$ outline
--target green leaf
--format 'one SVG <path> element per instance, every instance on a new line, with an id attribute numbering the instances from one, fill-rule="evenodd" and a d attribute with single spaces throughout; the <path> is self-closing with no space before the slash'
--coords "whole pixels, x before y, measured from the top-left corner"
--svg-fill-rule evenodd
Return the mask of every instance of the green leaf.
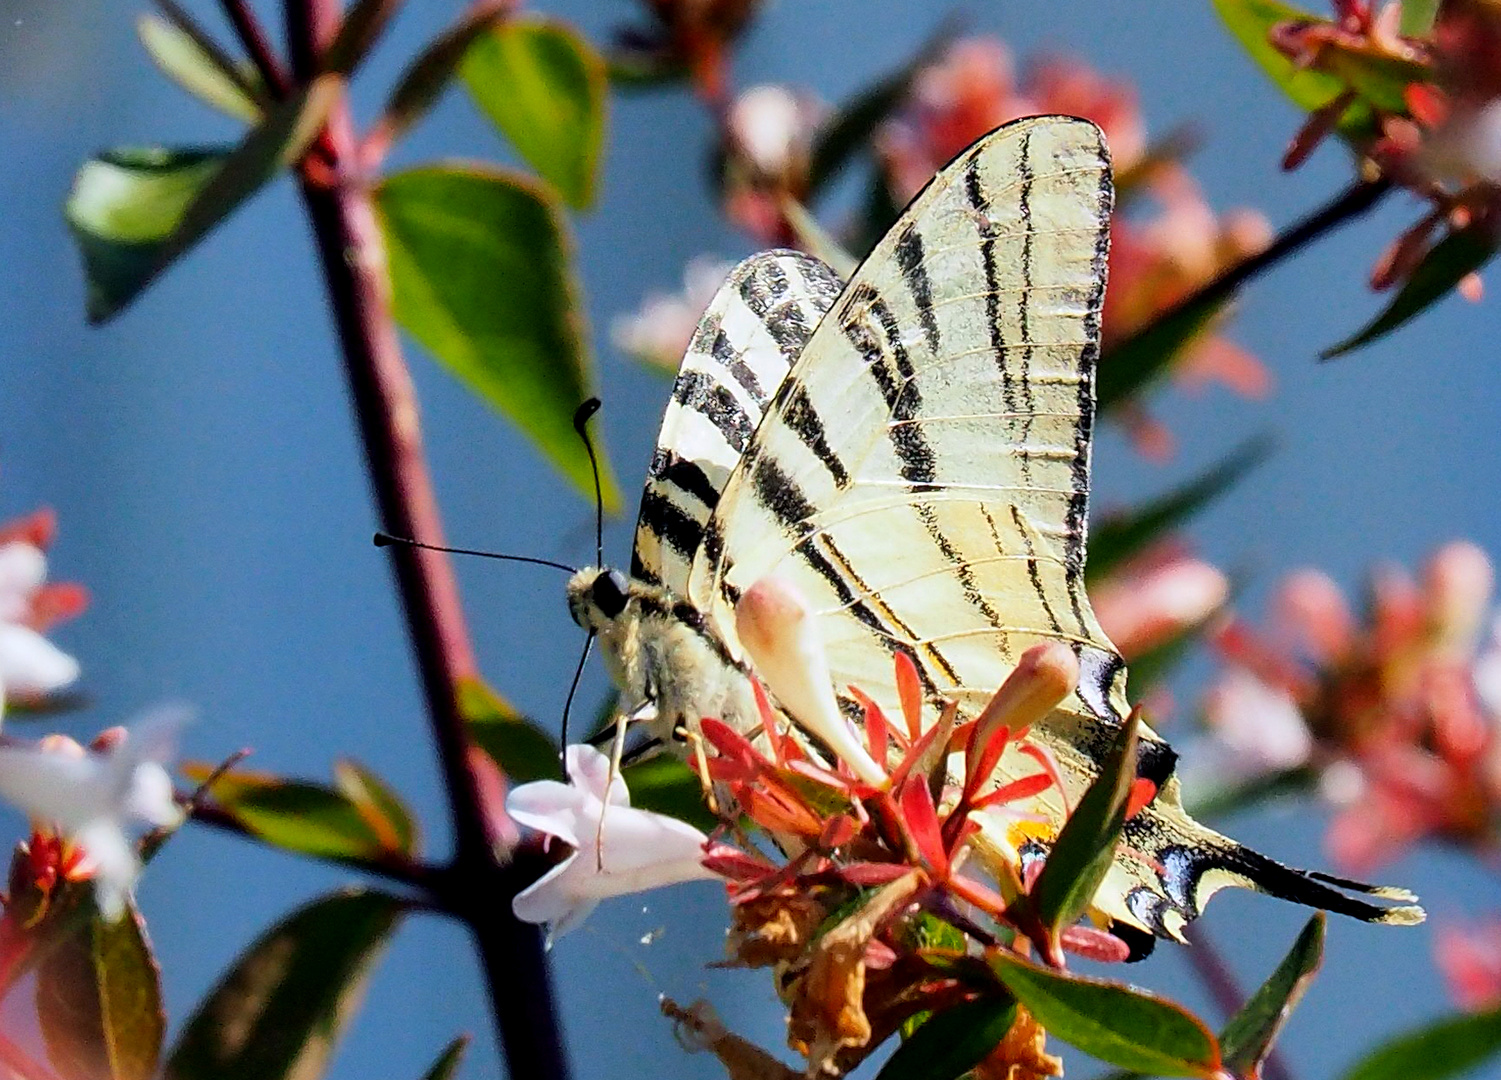
<path id="1" fill-rule="evenodd" d="M 811 201 L 835 178 L 855 155 L 869 147 L 875 132 L 906 99 L 913 83 L 922 70 L 938 59 L 954 38 L 955 26 L 946 21 L 905 66 L 863 90 L 837 110 L 819 129 L 812 144 L 806 197 Z"/>
<path id="2" fill-rule="evenodd" d="M 355 803 L 341 793 L 313 783 L 288 780 L 271 774 L 248 770 L 232 770 L 215 779 L 208 790 L 215 803 L 257 838 L 273 846 L 314 857 L 366 862 L 383 859 L 390 851 Z M 207 778 L 212 769 L 203 765 L 183 765 L 182 772 L 197 782 Z"/>
<path id="3" fill-rule="evenodd" d="M 320 1076 L 336 1041 L 356 1011 L 368 973 L 407 903 L 395 897 L 369 891 L 347 891 L 322 898 L 296 911 L 253 943 L 201 1004 L 186 1025 L 165 1068 L 165 1080 L 307 1080 Z"/>
<path id="4" fill-rule="evenodd" d="M 376 204 L 388 248 L 396 317 L 451 373 L 513 420 L 581 492 L 593 497 L 593 483 L 588 456 L 571 423 L 576 408 L 590 395 L 591 373 L 566 224 L 551 192 L 528 177 L 481 165 L 434 165 L 396 173 L 376 189 Z M 621 500 L 601 447 L 601 482 L 607 509 L 614 510 Z"/>
<path id="5" fill-rule="evenodd" d="M 1016 1017 L 1016 1002 L 1007 996 L 992 996 L 961 1003 L 930 1018 L 905 1039 L 878 1074 L 876 1080 L 956 1080 L 974 1068 L 1004 1039 Z"/>
<path id="6" fill-rule="evenodd" d="M 1117 841 L 1124 825 L 1127 801 L 1136 775 L 1139 716 L 1134 711 L 1126 720 L 1100 767 L 1101 771 L 1078 802 L 1060 831 L 1029 896 L 1055 954 L 1061 931 L 1074 923 L 1089 905 L 1113 860 Z"/>
<path id="7" fill-rule="evenodd" d="M 1501 1008 L 1477 1014 L 1452 1016 L 1389 1041 L 1368 1055 L 1346 1074 L 1344 1080 L 1444 1080 L 1467 1073 L 1501 1052 Z"/>
<path id="8" fill-rule="evenodd" d="M 64 210 L 83 257 L 88 287 L 87 311 L 90 322 L 103 322 L 125 309 L 156 277 L 280 171 L 298 159 L 320 127 L 341 86 L 337 79 L 329 75 L 314 82 L 310 88 L 273 108 L 232 152 L 216 149 L 119 149 L 94 157 L 80 168 Z"/>
<path id="9" fill-rule="evenodd" d="M 1097 399 L 1100 412 L 1104 413 L 1136 397 L 1153 381 L 1169 369 L 1173 361 L 1209 327 L 1226 301 L 1199 296 L 1165 312 L 1131 335 L 1117 342 L 1104 352 L 1097 370 Z"/>
<path id="10" fill-rule="evenodd" d="M 1268 77 L 1301 109 L 1312 112 L 1330 103 L 1349 88 L 1339 75 L 1300 66 L 1270 44 L 1267 33 L 1280 22 L 1328 23 L 1328 20 L 1277 0 L 1213 0 L 1214 6 L 1227 28 Z M 1338 127 L 1340 134 L 1358 140 L 1376 133 L 1374 117 L 1367 103 L 1357 100 L 1345 111 Z"/>
<path id="11" fill-rule="evenodd" d="M 1499 241 L 1484 229 L 1476 228 L 1451 232 L 1428 252 L 1385 309 L 1371 322 L 1351 337 L 1321 353 L 1321 359 L 1329 360 L 1388 334 L 1445 296 L 1467 275 L 1485 264 L 1496 252 Z"/>
<path id="12" fill-rule="evenodd" d="M 257 84 L 249 68 L 237 66 L 206 39 L 195 34 L 188 25 L 179 25 L 159 16 L 148 13 L 137 18 L 137 31 L 142 44 L 158 68 L 170 79 L 196 98 L 232 117 L 251 123 L 258 121 L 263 113 L 256 92 Z"/>
<path id="13" fill-rule="evenodd" d="M 471 44 L 493 25 L 507 17 L 512 6 L 508 0 L 481 0 L 466 11 L 453 26 L 431 42 L 404 70 L 390 96 L 384 111 L 374 130 L 379 141 L 392 142 L 424 116 L 439 99 L 451 81 Z"/>
<path id="14" fill-rule="evenodd" d="M 354 760 L 344 759 L 335 762 L 333 769 L 335 786 L 356 808 L 363 819 L 375 833 L 382 848 L 410 857 L 418 854 L 419 842 L 417 826 L 404 802 L 380 777 Z"/>
<path id="15" fill-rule="evenodd" d="M 665 814 L 691 824 L 705 832 L 711 832 L 722 823 L 705 805 L 702 784 L 693 769 L 681 760 L 663 754 L 621 769 L 627 785 L 632 806 Z"/>
<path id="16" fill-rule="evenodd" d="M 461 1063 L 470 1041 L 469 1035 L 460 1035 L 450 1042 L 439 1057 L 424 1075 L 423 1080 L 450 1080 Z"/>
<path id="17" fill-rule="evenodd" d="M 1271 440 L 1263 436 L 1246 441 L 1202 475 L 1175 490 L 1124 514 L 1109 516 L 1091 529 L 1086 575 L 1091 584 L 1097 582 L 1171 530 L 1182 524 L 1214 499 L 1227 491 L 1254 467 L 1266 459 L 1271 449 Z"/>
<path id="18" fill-rule="evenodd" d="M 459 706 L 468 726 L 469 736 L 482 751 L 492 759 L 511 783 L 516 784 L 543 779 L 562 779 L 559 746 L 551 736 L 519 713 L 483 681 L 476 679 L 461 680 L 458 686 Z"/>
<path id="19" fill-rule="evenodd" d="M 1402 15 L 1398 30 L 1401 35 L 1409 37 L 1425 37 L 1431 32 L 1435 23 L 1441 0 L 1402 0 Z"/>
<path id="20" fill-rule="evenodd" d="M 458 70 L 473 100 L 530 165 L 576 209 L 592 204 L 606 121 L 608 82 L 605 62 L 574 29 L 556 20 L 531 17 L 512 19 L 489 28 L 469 45 Z"/>
<path id="21" fill-rule="evenodd" d="M 1179 1006 L 1142 990 L 1116 983 L 1038 968 L 1007 951 L 997 952 L 993 960 L 998 976 L 1044 1028 L 1059 1039 L 1107 1063 L 1148 1075 L 1214 1078 L 1220 1067 L 1220 1050 L 1211 1032 L 1195 1017 Z"/>
<path id="22" fill-rule="evenodd" d="M 1326 916 L 1319 911 L 1307 923 L 1281 964 L 1226 1025 L 1219 1036 L 1225 1067 L 1239 1076 L 1254 1077 L 1295 1006 L 1301 999 L 1322 963 Z"/>
<path id="23" fill-rule="evenodd" d="M 121 918 L 106 921 L 88 900 L 81 919 L 68 919 L 58 928 L 63 937 L 54 943 L 38 966 L 36 980 L 37 1013 L 50 1060 L 58 1074 L 73 1080 L 152 1080 L 156 1073 L 166 1024 L 161 997 L 159 970 L 145 935 L 144 922 L 131 902 Z"/>

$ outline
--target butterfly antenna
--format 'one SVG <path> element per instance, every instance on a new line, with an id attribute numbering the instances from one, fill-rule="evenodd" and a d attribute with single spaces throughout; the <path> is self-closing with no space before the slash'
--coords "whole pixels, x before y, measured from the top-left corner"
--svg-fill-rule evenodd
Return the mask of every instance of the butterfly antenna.
<path id="1" fill-rule="evenodd" d="M 596 636 L 594 631 L 590 630 L 586 638 L 585 644 L 578 662 L 569 691 L 566 699 L 562 717 L 561 730 L 561 745 L 566 748 L 568 744 L 568 726 L 571 710 L 581 679 L 582 674 Z"/>
<path id="2" fill-rule="evenodd" d="M 602 404 L 599 398 L 591 397 L 582 403 L 575 412 L 573 419 L 574 429 L 583 442 L 590 461 L 593 478 L 596 506 L 596 529 L 597 565 L 603 565 L 603 512 L 601 478 L 595 451 L 587 430 L 587 423 L 600 409 Z"/>
<path id="3" fill-rule="evenodd" d="M 550 567 L 572 574 L 577 572 L 576 568 L 563 563 L 542 558 L 428 544 L 409 538 L 399 537 L 382 532 L 376 532 L 373 537 L 375 547 L 404 546 L 453 554 L 468 555 L 499 560 L 520 562 Z"/>

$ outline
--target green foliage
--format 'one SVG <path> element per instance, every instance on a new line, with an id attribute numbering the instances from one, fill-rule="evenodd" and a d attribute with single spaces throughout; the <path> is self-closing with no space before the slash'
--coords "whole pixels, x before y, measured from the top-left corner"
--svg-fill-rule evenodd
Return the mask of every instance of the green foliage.
<path id="1" fill-rule="evenodd" d="M 1446 1080 L 1469 1072 L 1501 1052 L 1501 1008 L 1476 1014 L 1453 1016 L 1389 1041 L 1368 1055 L 1346 1074 L 1344 1080 Z"/>
<path id="2" fill-rule="evenodd" d="M 1326 918 L 1322 911 L 1310 919 L 1279 966 L 1226 1025 L 1219 1036 L 1225 1067 L 1240 1076 L 1255 1077 L 1295 1006 L 1301 999 L 1322 963 Z"/>
<path id="3" fill-rule="evenodd" d="M 131 903 L 122 917 L 112 921 L 103 918 L 91 901 L 84 901 L 87 909 L 57 925 L 58 940 L 50 943 L 36 971 L 37 1013 L 48 1055 L 56 1072 L 72 1080 L 151 1080 L 156 1075 L 166 1024 L 161 995 L 159 971 L 145 936 L 143 920 Z"/>
<path id="4" fill-rule="evenodd" d="M 166 1066 L 165 1080 L 308 1080 L 319 1076 L 343 1028 L 354 1014 L 368 973 L 407 903 L 379 892 L 349 891 L 330 895 L 300 908 L 255 941 L 199 1006 L 181 1034 Z"/>
<path id="5" fill-rule="evenodd" d="M 1348 89 L 1344 80 L 1333 74 L 1299 66 L 1269 43 L 1268 32 L 1279 23 L 1290 21 L 1325 23 L 1329 20 L 1277 0 L 1213 0 L 1214 6 L 1227 28 L 1268 77 L 1298 107 L 1310 112 L 1329 104 Z M 1345 111 L 1338 128 L 1341 134 L 1351 138 L 1364 138 L 1375 134 L 1374 118 L 1368 105 L 1357 100 Z"/>
<path id="6" fill-rule="evenodd" d="M 1271 449 L 1271 441 L 1263 437 L 1247 440 L 1203 474 L 1175 490 L 1124 514 L 1107 516 L 1091 529 L 1086 575 L 1091 583 L 1101 580 L 1122 564 L 1185 522 L 1217 497 L 1225 493 L 1252 469 L 1266 459 Z"/>
<path id="7" fill-rule="evenodd" d="M 414 858 L 420 848 L 418 828 L 408 809 L 396 793 L 378 776 L 352 759 L 340 759 L 333 764 L 335 787 L 357 810 L 362 818 L 375 834 L 383 850 Z"/>
<path id="8" fill-rule="evenodd" d="M 1115 848 L 1125 821 L 1126 806 L 1135 776 L 1139 727 L 1139 716 L 1133 712 L 1123 725 L 1097 777 L 1083 795 L 1060 831 L 1029 897 L 1035 914 L 1046 932 L 1049 949 L 1056 955 L 1061 931 L 1074 923 L 1089 905 L 1114 858 Z"/>
<path id="9" fill-rule="evenodd" d="M 459 706 L 467 724 L 469 737 L 500 769 L 510 782 L 518 784 L 541 779 L 561 779 L 560 748 L 550 735 L 528 720 L 483 681 L 475 679 L 461 681 L 458 687 Z"/>
<path id="10" fill-rule="evenodd" d="M 115 149 L 89 160 L 78 172 L 64 212 L 83 256 L 88 285 L 87 314 L 92 322 L 102 322 L 119 313 L 166 268 L 284 168 L 298 159 L 317 131 L 340 88 L 337 79 L 327 77 L 272 109 L 232 152 L 219 149 Z"/>
<path id="11" fill-rule="evenodd" d="M 1416 37 L 1426 36 L 1432 30 L 1440 4 L 1440 0 L 1402 0 L 1402 12 L 1399 33 L 1405 36 Z"/>
<path id="12" fill-rule="evenodd" d="M 1323 352 L 1321 359 L 1331 359 L 1385 336 L 1422 312 L 1449 293 L 1467 275 L 1484 265 L 1496 252 L 1499 240 L 1483 228 L 1452 231 L 1429 251 L 1387 306 L 1373 321 L 1349 338 Z"/>
<path id="13" fill-rule="evenodd" d="M 591 377 L 566 225 L 551 190 L 527 177 L 486 165 L 423 166 L 390 176 L 376 190 L 376 204 L 388 249 L 396 317 L 452 374 L 514 421 L 579 489 L 592 497 L 593 483 L 587 454 L 572 425 L 573 412 L 590 394 Z M 617 509 L 621 498 L 602 452 L 601 479 L 607 509 Z"/>
<path id="14" fill-rule="evenodd" d="M 608 80 L 604 61 L 574 29 L 554 20 L 528 16 L 500 22 L 475 38 L 463 57 L 459 73 L 477 105 L 531 166 L 575 208 L 585 208 L 593 202 L 606 121 Z"/>
<path id="15" fill-rule="evenodd" d="M 196 35 L 186 25 L 179 25 L 159 16 L 148 13 L 137 18 L 137 35 L 153 61 L 166 76 L 194 97 L 232 117 L 253 124 L 261 118 L 262 110 L 257 98 L 259 88 L 249 67 L 236 65 L 207 40 Z"/>
<path id="16" fill-rule="evenodd" d="M 1136 988 L 1037 967 L 1003 949 L 992 959 L 998 975 L 1012 993 L 1052 1035 L 1112 1065 L 1150 1075 L 1215 1078 L 1220 1071 L 1220 1050 L 1213 1036 L 1198 1019 L 1177 1005 Z"/>
<path id="17" fill-rule="evenodd" d="M 214 779 L 208 791 L 216 804 L 255 837 L 271 845 L 310 856 L 363 863 L 378 862 L 394 855 L 407 858 L 415 854 L 416 828 L 405 806 L 378 778 L 353 762 L 341 762 L 335 769 L 340 790 L 251 770 L 233 770 Z M 191 778 L 203 782 L 212 770 L 203 765 L 184 765 L 183 772 Z"/>
<path id="18" fill-rule="evenodd" d="M 430 43 L 403 71 L 391 93 L 377 129 L 386 141 L 393 141 L 424 116 L 435 105 L 449 85 L 471 44 L 488 29 L 507 16 L 509 5 L 499 0 L 491 0 L 470 7 L 451 28 Z"/>
<path id="19" fill-rule="evenodd" d="M 925 1021 L 902 1043 L 877 1075 L 877 1080 L 957 1080 L 985 1058 L 1004 1038 L 1016 1017 L 1016 1002 L 1008 996 L 994 995 L 963 1003 L 941 1012 Z"/>
<path id="20" fill-rule="evenodd" d="M 469 1035 L 460 1035 L 452 1040 L 425 1074 L 422 1080 L 451 1080 L 462 1061 L 470 1041 Z"/>

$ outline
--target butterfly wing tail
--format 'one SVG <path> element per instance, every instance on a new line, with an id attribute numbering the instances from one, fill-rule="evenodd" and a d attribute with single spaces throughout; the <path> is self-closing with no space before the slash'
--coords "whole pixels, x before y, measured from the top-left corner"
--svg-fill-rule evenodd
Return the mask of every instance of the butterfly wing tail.
<path id="1" fill-rule="evenodd" d="M 1126 897 L 1130 912 L 1160 935 L 1181 939 L 1181 928 L 1200 914 L 1212 895 L 1224 887 L 1241 887 L 1368 922 L 1392 925 L 1412 925 L 1424 921 L 1425 913 L 1411 892 L 1396 887 L 1379 886 L 1285 865 L 1198 823 L 1178 803 L 1175 782 L 1148 808 L 1128 825 L 1122 842 L 1147 856 L 1155 873 L 1157 889 L 1139 887 Z M 1395 902 L 1387 904 L 1376 903 L 1361 896 Z"/>

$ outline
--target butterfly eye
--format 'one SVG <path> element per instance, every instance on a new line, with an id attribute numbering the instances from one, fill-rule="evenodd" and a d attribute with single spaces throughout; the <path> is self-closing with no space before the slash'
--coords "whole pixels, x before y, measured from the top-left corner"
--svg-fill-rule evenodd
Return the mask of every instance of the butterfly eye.
<path id="1" fill-rule="evenodd" d="M 598 574 L 591 585 L 591 599 L 596 608 L 607 618 L 616 618 L 624 609 L 627 602 L 627 585 L 623 576 L 617 571 L 612 570 Z"/>

